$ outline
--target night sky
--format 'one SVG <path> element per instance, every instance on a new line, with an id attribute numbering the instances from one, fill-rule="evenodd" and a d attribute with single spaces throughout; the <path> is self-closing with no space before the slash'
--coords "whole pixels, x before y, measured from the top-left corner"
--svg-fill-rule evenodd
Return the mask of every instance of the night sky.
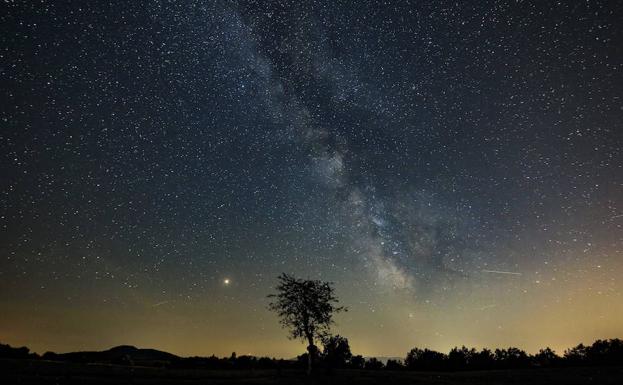
<path id="1" fill-rule="evenodd" d="M 156 348 L 183 355 L 248 354 L 291 357 L 304 351 L 304 344 L 288 340 L 266 300 L 281 272 L 334 282 L 337 295 L 350 312 L 338 315 L 335 332 L 348 337 L 356 354 L 402 356 L 415 345 L 446 351 L 453 346 L 498 347 L 518 346 L 531 352 L 548 345 L 559 352 L 578 343 L 623 336 L 623 3 L 616 1 L 504 1 L 452 2 L 434 1 L 107 2 L 9 1 L 0 5 L 0 315 L 0 342 L 28 346 L 38 352 L 105 349 L 121 343 Z"/>

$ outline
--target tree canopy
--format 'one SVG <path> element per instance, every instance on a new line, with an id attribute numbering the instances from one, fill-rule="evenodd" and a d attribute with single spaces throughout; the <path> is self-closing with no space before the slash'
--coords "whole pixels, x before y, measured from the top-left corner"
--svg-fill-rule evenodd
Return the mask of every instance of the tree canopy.
<path id="1" fill-rule="evenodd" d="M 330 327 L 334 322 L 333 315 L 347 309 L 338 305 L 339 301 L 335 295 L 332 283 L 318 280 L 311 280 L 299 279 L 284 273 L 278 277 L 278 283 L 275 293 L 268 296 L 271 300 L 269 304 L 269 309 L 278 315 L 282 326 L 290 331 L 289 338 L 294 339 L 300 339 L 308 344 L 309 363 L 307 372 L 311 371 L 311 363 L 317 351 L 314 341 L 318 340 L 325 341 L 330 335 Z"/>

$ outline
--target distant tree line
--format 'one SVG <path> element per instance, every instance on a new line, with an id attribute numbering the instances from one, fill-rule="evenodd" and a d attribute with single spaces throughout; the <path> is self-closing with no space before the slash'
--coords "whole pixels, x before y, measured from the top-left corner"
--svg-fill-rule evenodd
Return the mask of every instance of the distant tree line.
<path id="1" fill-rule="evenodd" d="M 390 359 L 385 363 L 376 358 L 365 358 L 360 355 L 353 355 L 347 339 L 338 335 L 326 338 L 323 344 L 323 350 L 313 353 L 315 366 L 329 372 L 335 369 L 396 370 L 431 371 L 454 371 L 533 368 L 587 366 L 623 365 L 623 339 L 596 340 L 591 346 L 581 344 L 565 351 L 561 357 L 549 348 L 541 349 L 538 353 L 531 355 L 518 348 L 497 349 L 493 350 L 456 347 L 446 354 L 432 350 L 415 348 L 408 352 L 404 360 Z M 162 359 L 154 361 L 154 365 L 175 369 L 217 369 L 244 370 L 267 369 L 279 370 L 286 369 L 305 369 L 308 364 L 308 353 L 304 353 L 295 360 L 288 360 L 244 355 L 238 356 L 234 352 L 230 357 L 220 358 L 215 356 L 205 357 L 182 357 L 172 356 L 166 360 Z M 91 356 L 77 353 L 59 354 L 48 352 L 41 356 L 31 352 L 25 347 L 15 348 L 8 345 L 0 344 L 0 358 L 17 359 L 38 359 L 75 362 L 104 362 Z M 133 359 L 127 355 L 120 358 L 111 358 L 103 363 L 125 365 L 134 365 Z"/>
<path id="2" fill-rule="evenodd" d="M 320 357 L 319 365 L 328 368 L 345 368 L 375 370 L 451 371 L 534 368 L 623 365 L 623 340 L 619 339 L 597 340 L 591 345 L 580 344 L 564 352 L 562 357 L 549 348 L 541 349 L 537 354 L 529 354 L 518 348 L 513 347 L 492 350 L 488 349 L 476 350 L 475 348 L 457 347 L 450 350 L 447 354 L 428 349 L 414 348 L 408 352 L 404 360 L 390 359 L 384 363 L 373 357 L 366 359 L 359 355 L 352 355 L 348 346 L 348 342 L 345 338 L 338 336 L 324 345 L 324 350 Z"/>
<path id="3" fill-rule="evenodd" d="M 388 360 L 384 366 L 379 364 L 371 365 L 366 361 L 363 368 L 372 369 L 430 371 L 455 371 L 532 368 L 586 366 L 623 365 L 623 340 L 617 339 L 599 340 L 588 346 L 581 344 L 565 351 L 563 355 L 559 356 L 550 348 L 541 349 L 538 353 L 531 355 L 518 348 L 513 347 L 492 350 L 486 349 L 478 350 L 464 346 L 460 348 L 456 347 L 446 354 L 432 350 L 415 348 L 408 352 L 404 360 Z M 351 363 L 351 367 L 361 368 L 361 362 Z"/>
<path id="4" fill-rule="evenodd" d="M 285 369 L 298 368 L 298 364 L 290 360 L 279 359 L 267 357 L 258 357 L 247 355 L 237 356 L 235 352 L 229 357 L 220 358 L 214 355 L 207 357 L 180 357 L 175 359 L 170 362 L 169 368 L 178 369 L 198 369 L 221 370 L 238 370 L 273 369 L 278 370 Z"/>

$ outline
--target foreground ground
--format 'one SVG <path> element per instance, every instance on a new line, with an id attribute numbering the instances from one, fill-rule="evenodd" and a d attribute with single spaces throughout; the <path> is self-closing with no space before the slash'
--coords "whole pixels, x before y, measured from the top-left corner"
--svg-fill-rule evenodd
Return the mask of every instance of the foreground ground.
<path id="1" fill-rule="evenodd" d="M 438 373 L 349 370 L 338 371 L 332 375 L 320 374 L 311 378 L 306 378 L 301 371 L 284 371 L 280 373 L 270 370 L 240 371 L 174 370 L 106 365 L 71 364 L 45 361 L 11 360 L 0 360 L 0 383 L 5 384 L 164 384 L 354 384 L 468 384 L 533 384 L 623 384 L 623 367 L 564 368 L 445 373 Z"/>

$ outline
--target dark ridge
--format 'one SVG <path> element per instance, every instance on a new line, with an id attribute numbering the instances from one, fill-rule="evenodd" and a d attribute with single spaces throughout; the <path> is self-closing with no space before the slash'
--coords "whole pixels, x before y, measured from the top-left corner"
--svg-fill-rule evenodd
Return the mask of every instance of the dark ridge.
<path id="1" fill-rule="evenodd" d="M 48 352 L 43 355 L 43 359 L 58 361 L 64 361 L 86 363 L 103 363 L 152 366 L 164 366 L 169 364 L 180 357 L 170 353 L 153 349 L 142 349 L 128 345 L 120 345 L 104 351 L 89 351 L 62 353 L 58 353 Z"/>

